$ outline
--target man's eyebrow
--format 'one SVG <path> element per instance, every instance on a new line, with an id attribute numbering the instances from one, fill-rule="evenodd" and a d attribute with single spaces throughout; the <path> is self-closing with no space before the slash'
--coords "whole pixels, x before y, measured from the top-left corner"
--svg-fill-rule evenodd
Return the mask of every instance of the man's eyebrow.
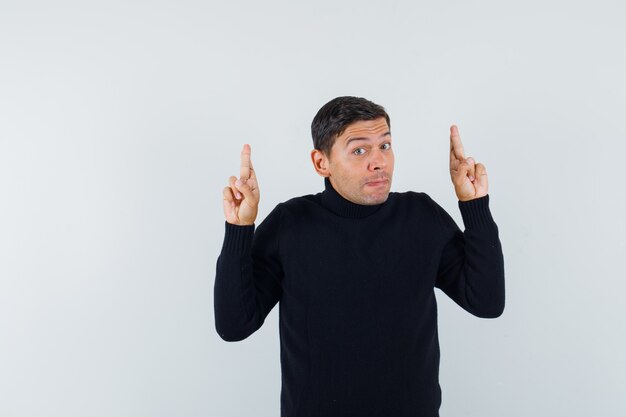
<path id="1" fill-rule="evenodd" d="M 369 140 L 369 138 L 363 137 L 350 137 L 345 143 L 346 148 L 352 141 L 365 140 Z M 387 131 L 387 132 L 380 136 L 380 138 L 386 137 L 387 136 L 391 136 L 391 135 L 390 131 Z"/>

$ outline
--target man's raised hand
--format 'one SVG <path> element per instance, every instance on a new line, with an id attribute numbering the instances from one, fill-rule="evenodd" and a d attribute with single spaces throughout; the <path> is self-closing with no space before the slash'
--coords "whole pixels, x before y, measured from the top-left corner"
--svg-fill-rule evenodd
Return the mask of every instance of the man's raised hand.
<path id="1" fill-rule="evenodd" d="M 484 165 L 480 163 L 476 164 L 472 157 L 465 158 L 463 147 L 458 130 L 457 125 L 452 125 L 450 129 L 450 173 L 457 197 L 461 201 L 467 201 L 488 195 L 488 179 L 486 169 Z"/>
<path id="2" fill-rule="evenodd" d="M 223 205 L 225 217 L 227 222 L 235 225 L 253 225 L 257 215 L 260 196 L 258 183 L 254 169 L 250 158 L 251 150 L 250 145 L 244 144 L 241 154 L 241 158 L 240 177 L 231 176 L 229 179 L 229 185 L 223 189 Z"/>

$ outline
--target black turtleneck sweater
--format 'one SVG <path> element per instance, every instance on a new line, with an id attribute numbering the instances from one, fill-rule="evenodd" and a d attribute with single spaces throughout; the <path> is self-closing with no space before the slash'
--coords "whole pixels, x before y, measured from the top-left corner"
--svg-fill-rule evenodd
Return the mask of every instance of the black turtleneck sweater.
<path id="1" fill-rule="evenodd" d="M 495 318 L 502 313 L 504 306 L 504 262 L 498 230 L 489 210 L 489 195 L 466 202 L 458 202 L 465 228 L 463 233 L 451 217 L 424 192 L 391 193 L 384 203 L 371 206 L 353 204 L 337 193 L 326 178 L 324 192 L 295 198 L 279 204 L 258 227 L 226 224 L 223 247 L 217 262 L 214 298 L 216 330 L 222 339 L 233 342 L 245 339 L 261 327 L 267 315 L 279 301 L 280 356 L 282 372 L 281 417 L 329 417 L 333 416 L 386 417 L 436 417 L 442 400 L 438 378 L 440 355 L 437 328 L 437 309 L 434 288 L 439 288 L 465 310 L 478 317 Z"/>

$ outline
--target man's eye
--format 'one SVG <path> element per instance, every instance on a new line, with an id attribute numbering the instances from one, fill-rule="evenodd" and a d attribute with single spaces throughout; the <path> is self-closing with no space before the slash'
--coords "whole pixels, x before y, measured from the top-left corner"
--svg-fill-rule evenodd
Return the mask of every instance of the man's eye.
<path id="1" fill-rule="evenodd" d="M 390 143 L 386 143 L 382 145 L 382 148 L 386 150 L 390 149 L 391 148 L 391 144 Z"/>
<path id="2" fill-rule="evenodd" d="M 353 153 L 357 155 L 361 155 L 365 153 L 365 149 L 363 148 L 358 148 L 353 151 Z"/>

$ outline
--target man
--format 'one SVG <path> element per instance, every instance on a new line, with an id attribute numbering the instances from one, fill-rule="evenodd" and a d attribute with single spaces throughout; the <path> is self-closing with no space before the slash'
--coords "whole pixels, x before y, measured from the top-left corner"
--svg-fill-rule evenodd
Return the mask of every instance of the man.
<path id="1" fill-rule="evenodd" d="M 363 98 L 337 97 L 322 107 L 311 123 L 314 146 L 311 157 L 316 172 L 324 178 L 325 190 L 320 193 L 298 197 L 279 204 L 254 231 L 260 192 L 248 145 L 242 149 L 240 178 L 232 177 L 223 192 L 226 226 L 223 248 L 217 262 L 214 296 L 216 330 L 225 341 L 241 341 L 260 328 L 269 312 L 280 301 L 279 319 L 282 376 L 281 417 L 332 416 L 437 417 L 441 401 L 435 286 L 473 315 L 486 318 L 498 317 L 504 309 L 504 265 L 498 230 L 490 212 L 486 167 L 465 156 L 457 127 L 451 125 L 450 148 L 450 173 L 466 230 L 462 233 L 450 216 L 424 192 L 390 193 L 394 164 L 390 120 L 384 108 Z"/>

